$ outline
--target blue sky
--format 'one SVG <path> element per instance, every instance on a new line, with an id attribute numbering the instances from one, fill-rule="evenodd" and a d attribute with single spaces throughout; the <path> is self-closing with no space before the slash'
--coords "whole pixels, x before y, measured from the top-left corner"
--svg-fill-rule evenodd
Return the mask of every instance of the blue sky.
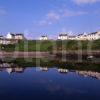
<path id="1" fill-rule="evenodd" d="M 25 36 L 29 38 L 37 38 L 41 36 L 46 34 L 51 37 L 55 38 L 60 32 L 68 32 L 71 34 L 77 34 L 83 32 L 90 32 L 99 31 L 100 29 L 100 0 L 0 0 L 0 34 L 3 35 L 7 34 L 7 32 L 24 32 Z"/>

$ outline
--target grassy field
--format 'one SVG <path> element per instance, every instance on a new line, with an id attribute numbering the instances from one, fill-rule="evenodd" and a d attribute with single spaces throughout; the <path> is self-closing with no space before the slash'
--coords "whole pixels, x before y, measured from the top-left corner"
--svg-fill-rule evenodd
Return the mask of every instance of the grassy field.
<path id="1" fill-rule="evenodd" d="M 61 40 L 53 41 L 54 40 L 46 41 L 42 41 L 36 40 L 38 41 L 34 40 L 29 40 L 27 41 L 19 41 L 19 43 L 14 45 L 0 45 L 1 52 L 2 51 L 10 51 L 8 52 L 15 51 L 30 51 L 28 52 L 35 51 L 45 51 L 60 50 L 75 50 L 79 49 L 86 50 L 89 48 L 91 48 L 93 50 L 100 50 L 100 40 L 90 41 L 77 41 L 73 40 L 59 41 Z"/>

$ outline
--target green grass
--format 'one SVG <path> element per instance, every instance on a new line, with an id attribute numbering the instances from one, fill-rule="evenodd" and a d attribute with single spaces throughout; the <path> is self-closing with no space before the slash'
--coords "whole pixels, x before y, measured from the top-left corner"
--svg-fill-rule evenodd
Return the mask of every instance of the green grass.
<path id="1" fill-rule="evenodd" d="M 86 50 L 89 48 L 91 48 L 93 50 L 100 50 L 100 40 L 90 41 L 77 41 L 73 40 L 59 41 L 61 40 L 53 41 L 54 40 L 50 41 L 46 41 L 32 40 L 26 40 L 24 41 L 19 41 L 19 43 L 14 45 L 0 45 L 0 47 L 1 51 L 5 51 L 9 52 L 16 51 L 30 51 L 28 52 L 35 51 L 45 51 L 60 50 L 75 50 L 79 49 Z"/>

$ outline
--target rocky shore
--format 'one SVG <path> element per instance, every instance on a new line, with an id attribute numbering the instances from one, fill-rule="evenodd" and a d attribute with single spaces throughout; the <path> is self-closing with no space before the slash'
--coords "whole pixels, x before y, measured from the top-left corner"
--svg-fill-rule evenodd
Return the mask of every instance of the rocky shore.
<path id="1" fill-rule="evenodd" d="M 15 51 L 17 52 L 0 52 L 0 58 L 7 57 L 8 57 L 21 58 L 19 57 L 23 58 L 29 58 L 27 57 L 32 58 L 41 58 L 48 57 L 50 55 L 49 52 L 19 52 Z"/>
<path id="2" fill-rule="evenodd" d="M 70 61 L 74 61 L 75 62 L 79 61 L 79 62 L 84 60 L 84 62 L 87 62 L 87 59 L 89 62 L 89 60 L 93 62 L 97 62 L 100 63 L 100 51 L 64 51 L 60 52 L 62 51 L 58 52 L 59 51 L 51 53 L 49 52 L 38 52 L 40 51 L 36 52 L 20 52 L 14 51 L 16 52 L 0 52 L 0 58 L 8 58 L 6 57 L 11 58 L 48 58 L 53 60 L 57 60 L 58 59 L 59 60 L 60 58 L 62 62 L 63 60 L 66 61 L 66 60 L 70 62 Z"/>

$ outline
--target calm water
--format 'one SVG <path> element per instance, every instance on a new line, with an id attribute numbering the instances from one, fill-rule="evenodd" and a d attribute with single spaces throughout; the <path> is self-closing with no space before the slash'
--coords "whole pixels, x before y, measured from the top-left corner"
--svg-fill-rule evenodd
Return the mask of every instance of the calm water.
<path id="1" fill-rule="evenodd" d="M 19 68 L 1 68 L 0 75 L 0 100 L 100 100 L 100 82 L 99 77 L 100 79 L 100 73 L 91 72 L 83 71 L 70 71 L 66 69 L 48 68 L 50 69 L 44 68 L 36 68 L 32 67 L 34 68 L 25 68 L 27 69 Z"/>

